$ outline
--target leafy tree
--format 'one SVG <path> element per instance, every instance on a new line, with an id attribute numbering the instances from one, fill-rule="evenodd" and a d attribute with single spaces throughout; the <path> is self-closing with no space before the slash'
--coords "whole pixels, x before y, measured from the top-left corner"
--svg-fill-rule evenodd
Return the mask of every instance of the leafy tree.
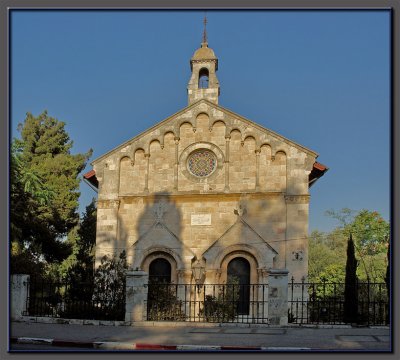
<path id="1" fill-rule="evenodd" d="M 339 284 L 339 283 L 343 283 L 345 280 L 345 272 L 344 268 L 341 263 L 333 263 L 329 265 L 320 273 L 319 278 L 322 281 Z"/>
<path id="2" fill-rule="evenodd" d="M 358 303 L 357 280 L 356 269 L 357 271 L 357 262 L 355 254 L 354 244 L 351 233 L 348 242 L 347 252 L 346 271 L 345 281 L 344 304 L 344 322 L 349 323 L 353 323 L 357 322 Z"/>
<path id="3" fill-rule="evenodd" d="M 375 211 L 371 211 L 364 209 L 358 212 L 345 208 L 340 211 L 336 212 L 332 210 L 327 211 L 326 214 L 336 219 L 340 222 L 340 227 L 348 237 L 351 232 L 354 239 L 356 250 L 363 255 L 374 255 L 386 251 L 390 231 L 390 227 L 389 223 L 385 221 L 379 213 Z"/>
<path id="4" fill-rule="evenodd" d="M 79 194 L 79 180 L 78 175 L 84 168 L 92 152 L 91 150 L 84 154 L 72 155 L 70 151 L 73 144 L 65 129 L 65 123 L 51 117 L 45 111 L 36 117 L 28 112 L 23 124 L 19 124 L 21 138 L 13 140 L 14 154 L 11 160 L 12 167 L 11 172 L 11 205 L 10 209 L 11 227 L 11 241 L 16 241 L 24 248 L 37 256 L 41 256 L 48 262 L 58 262 L 66 258 L 70 252 L 70 246 L 63 240 L 70 230 L 77 225 L 79 218 L 77 211 Z M 44 201 L 51 195 L 51 201 Z"/>
<path id="5" fill-rule="evenodd" d="M 339 222 L 342 227 L 346 227 L 352 221 L 354 217 L 355 211 L 348 208 L 344 208 L 340 211 L 336 211 L 332 209 L 326 211 L 325 214 L 339 221 Z"/>
<path id="6" fill-rule="evenodd" d="M 386 251 L 390 230 L 389 223 L 385 221 L 379 213 L 375 211 L 361 210 L 354 218 L 352 222 L 347 225 L 345 229 L 353 234 L 359 252 L 363 255 L 375 255 Z"/>
<path id="7" fill-rule="evenodd" d="M 310 282 L 318 282 L 322 281 L 331 282 L 338 282 L 343 281 L 344 277 L 345 259 L 345 244 L 343 232 L 339 231 L 336 229 L 329 234 L 317 231 L 312 232 L 309 239 L 309 269 L 308 278 Z"/>
<path id="8" fill-rule="evenodd" d="M 382 217 L 378 212 L 366 210 L 365 209 L 358 212 L 345 208 L 338 212 L 331 210 L 325 213 L 336 219 L 340 222 L 340 226 L 333 231 L 329 236 L 337 233 L 332 237 L 342 243 L 343 236 L 348 237 L 351 232 L 356 252 L 360 259 L 360 265 L 358 268 L 357 273 L 360 279 L 365 280 L 369 279 L 378 282 L 384 281 L 384 275 L 386 263 L 385 254 L 387 247 L 390 230 L 390 225 Z M 342 249 L 338 251 L 337 256 L 345 255 Z"/>

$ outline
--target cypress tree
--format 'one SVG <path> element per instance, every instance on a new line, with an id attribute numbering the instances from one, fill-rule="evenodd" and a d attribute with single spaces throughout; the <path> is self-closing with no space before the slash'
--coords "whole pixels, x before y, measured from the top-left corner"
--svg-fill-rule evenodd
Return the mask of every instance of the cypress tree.
<path id="1" fill-rule="evenodd" d="M 357 323 L 358 303 L 357 280 L 356 269 L 357 271 L 357 261 L 355 257 L 355 251 L 353 239 L 351 233 L 350 235 L 347 247 L 347 255 L 346 268 L 345 281 L 344 304 L 344 319 L 343 319 L 345 323 Z"/>

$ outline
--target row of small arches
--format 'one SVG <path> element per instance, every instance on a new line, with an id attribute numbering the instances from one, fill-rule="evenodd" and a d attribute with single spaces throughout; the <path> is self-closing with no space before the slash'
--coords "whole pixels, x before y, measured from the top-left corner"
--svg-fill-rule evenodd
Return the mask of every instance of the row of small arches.
<path id="1" fill-rule="evenodd" d="M 153 152 L 149 149 L 148 153 L 142 148 L 137 148 L 134 153 L 133 156 L 129 155 L 124 155 L 120 157 L 119 162 L 126 161 L 130 161 L 132 166 L 136 163 L 136 159 L 139 155 L 145 157 L 150 157 L 152 153 Z M 255 154 L 264 152 L 263 151 L 263 149 L 267 149 L 268 153 L 267 155 L 270 160 L 274 161 L 279 158 L 282 159 L 282 158 L 286 159 L 286 152 L 282 150 L 279 150 L 274 153 L 272 153 L 271 148 L 269 145 L 265 144 L 263 145 L 262 145 L 260 149 L 255 149 Z M 160 143 L 156 141 L 153 141 L 152 144 L 158 143 L 160 145 L 160 149 L 163 149 Z"/>
<path id="2" fill-rule="evenodd" d="M 164 148 L 165 144 L 165 137 L 171 134 L 173 137 L 174 141 L 180 141 L 181 129 L 186 123 L 192 127 L 193 132 L 196 132 L 197 128 L 197 120 L 201 117 L 204 121 L 204 117 L 207 117 L 209 124 L 208 128 L 209 128 L 210 133 L 215 126 L 225 126 L 225 138 L 229 140 L 235 132 L 240 132 L 242 146 L 247 139 L 252 138 L 256 143 L 257 148 L 261 148 L 261 146 L 268 145 L 272 147 L 273 145 L 269 143 L 262 143 L 262 145 L 258 139 L 257 141 L 258 136 L 252 131 L 248 131 L 246 128 L 242 129 L 237 126 L 228 126 L 224 120 L 220 119 L 216 119 L 211 122 L 208 114 L 204 112 L 200 111 L 196 114 L 195 119 L 191 121 L 186 119 L 181 120 L 179 123 L 170 126 L 165 129 L 164 134 L 153 138 L 146 142 L 146 144 L 132 144 L 133 148 L 132 154 L 136 151 L 140 149 L 144 151 L 145 153 L 149 153 L 150 144 L 154 142 L 159 142 L 161 148 Z M 286 151 L 282 149 L 278 149 L 274 152 L 281 151 Z"/>

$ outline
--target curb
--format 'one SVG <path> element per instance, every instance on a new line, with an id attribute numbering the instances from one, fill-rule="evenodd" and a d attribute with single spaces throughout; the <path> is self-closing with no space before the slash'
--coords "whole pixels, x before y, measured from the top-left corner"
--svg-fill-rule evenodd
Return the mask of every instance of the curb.
<path id="1" fill-rule="evenodd" d="M 158 351 L 162 350 L 183 351 L 258 351 L 307 351 L 311 350 L 310 348 L 296 347 L 258 347 L 236 346 L 202 345 L 169 345 L 122 342 L 84 342 L 68 340 L 64 340 L 41 338 L 18 337 L 20 338 L 10 337 L 10 343 L 27 344 L 45 344 L 53 346 L 57 346 L 79 348 L 92 348 L 102 350 L 133 350 Z"/>

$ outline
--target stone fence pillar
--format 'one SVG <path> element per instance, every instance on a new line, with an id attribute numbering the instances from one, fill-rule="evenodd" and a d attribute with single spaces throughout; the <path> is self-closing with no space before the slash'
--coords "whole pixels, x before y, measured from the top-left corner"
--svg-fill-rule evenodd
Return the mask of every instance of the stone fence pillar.
<path id="1" fill-rule="evenodd" d="M 146 303 L 148 292 L 148 274 L 141 270 L 135 270 L 133 271 L 127 271 L 126 276 L 126 298 L 125 321 L 133 323 L 131 322 L 142 321 L 147 320 L 146 313 L 147 315 Z"/>
<path id="2" fill-rule="evenodd" d="M 270 325 L 279 325 L 284 326 L 288 324 L 288 270 L 284 269 L 268 269 L 269 277 L 268 315 Z"/>
<path id="3" fill-rule="evenodd" d="M 22 317 L 24 313 L 28 310 L 29 285 L 30 276 L 23 274 L 16 274 L 11 276 L 11 304 L 10 308 L 11 314 L 11 319 L 16 320 Z"/>

